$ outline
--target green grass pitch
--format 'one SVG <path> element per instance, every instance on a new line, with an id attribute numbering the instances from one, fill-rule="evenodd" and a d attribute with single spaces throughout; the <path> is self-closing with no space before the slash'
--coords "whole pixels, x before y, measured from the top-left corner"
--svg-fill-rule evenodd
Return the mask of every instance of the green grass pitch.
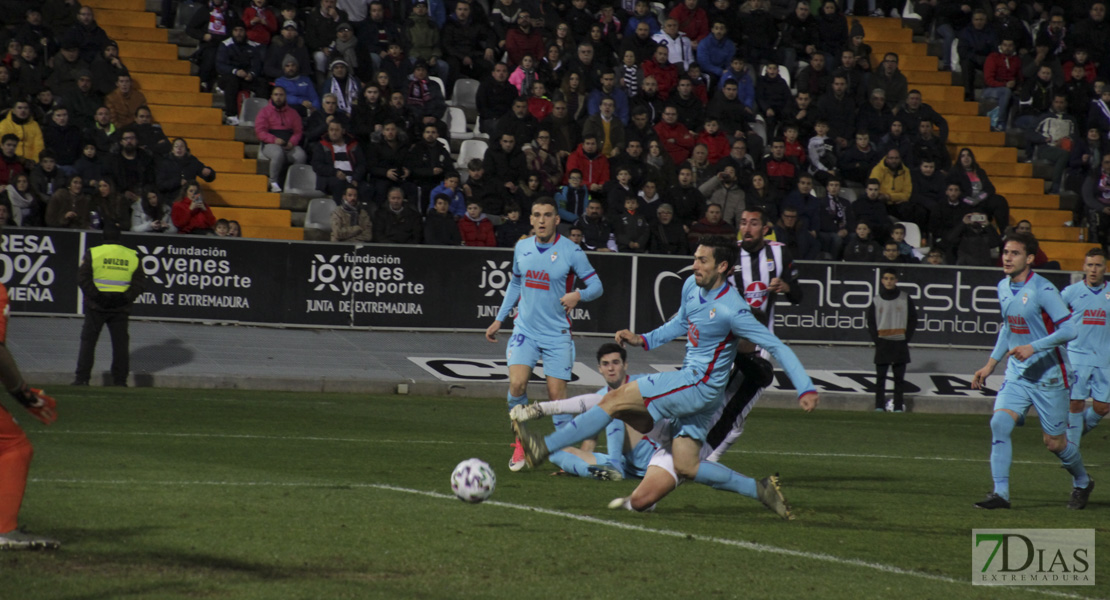
<path id="1" fill-rule="evenodd" d="M 742 438 L 723 463 L 757 478 L 778 471 L 797 518 L 785 523 L 755 501 L 695 485 L 682 486 L 649 515 L 607 510 L 608 500 L 629 494 L 636 482 L 604 482 L 550 476 L 551 467 L 513 474 L 507 469 L 510 435 L 503 400 L 261 392 L 147 389 L 56 388 L 60 419 L 52 428 L 21 418 L 37 450 L 20 520 L 29 530 L 59 537 L 65 545 L 55 553 L 0 553 L 0 598 L 214 598 L 249 599 L 414 598 L 938 598 L 1041 598 L 1060 593 L 1084 598 L 1110 596 L 1110 479 L 1104 475 L 1110 425 L 1085 436 L 1083 452 L 1099 485 L 1086 511 L 1066 510 L 1071 480 L 1043 447 L 1035 420 L 1014 433 L 1013 510 L 989 512 L 971 508 L 990 488 L 988 422 L 984 416 L 858 413 L 756 409 Z M 970 585 L 972 528 L 1096 528 L 1096 587 L 989 588 Z M 473 506 L 451 498 L 448 477 L 456 463 L 474 456 L 491 463 L 499 479 L 492 501 Z"/>

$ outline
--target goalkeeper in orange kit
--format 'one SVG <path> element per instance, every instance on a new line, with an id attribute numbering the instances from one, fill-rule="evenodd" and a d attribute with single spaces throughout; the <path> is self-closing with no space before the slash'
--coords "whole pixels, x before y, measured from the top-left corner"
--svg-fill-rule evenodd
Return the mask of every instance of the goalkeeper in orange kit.
<path id="1" fill-rule="evenodd" d="M 57 549 L 60 544 L 57 540 L 29 534 L 17 529 L 17 519 L 27 481 L 29 467 L 33 453 L 31 444 L 14 418 L 4 407 L 0 406 L 0 550 Z M 55 401 L 40 390 L 28 387 L 6 345 L 6 335 L 9 310 L 7 289 L 0 283 L 0 382 L 16 401 L 29 411 L 36 418 L 48 425 L 56 420 Z"/>

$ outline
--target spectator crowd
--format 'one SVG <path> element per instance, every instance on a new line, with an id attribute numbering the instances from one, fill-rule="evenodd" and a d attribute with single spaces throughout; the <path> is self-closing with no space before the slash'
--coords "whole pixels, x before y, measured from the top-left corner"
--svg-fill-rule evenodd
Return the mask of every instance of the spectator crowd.
<path id="1" fill-rule="evenodd" d="M 193 56 L 204 90 L 223 92 L 226 121 L 235 125 L 243 99 L 253 95 L 269 100 L 253 121 L 273 191 L 281 191 L 285 170 L 292 164 L 311 164 L 318 189 L 334 199 L 333 240 L 510 247 L 527 232 L 531 202 L 542 195 L 557 199 L 564 233 L 590 250 L 689 254 L 696 236 L 706 233 L 735 234 L 742 209 L 758 205 L 769 215 L 768 232 L 802 258 L 866 260 L 925 258 L 905 241 L 908 233 L 933 248 L 929 260 L 984 265 L 1010 223 L 1010 209 L 970 147 L 950 155 L 948 121 L 908 84 L 895 53 L 873 54 L 856 14 L 897 14 L 904 6 L 899 1 L 673 0 L 665 6 L 641 0 L 328 0 L 288 2 L 209 0 L 192 13 L 185 30 L 198 44 Z M 27 225 L 94 227 L 107 218 L 147 231 L 209 232 L 217 228 L 197 181 L 211 181 L 217 174 L 192 156 L 184 139 L 168 140 L 158 127 L 111 40 L 76 0 L 24 0 L 3 8 L 5 57 L 0 62 L 0 103 L 11 108 L 0 123 L 0 197 L 12 220 Z M 1110 232 L 1110 61 L 1110 32 L 1104 0 L 1002 2 L 921 0 L 913 4 L 923 29 L 942 43 L 941 70 L 960 65 L 969 99 L 977 95 L 997 105 L 990 114 L 992 127 L 1021 129 L 1027 141 L 1027 157 L 1052 163 L 1054 192 L 1070 188 L 1082 196 L 1073 221 L 1086 222 L 1103 241 Z M 470 108 L 485 149 L 457 164 L 448 148 L 457 123 L 447 123 L 448 103 Z"/>

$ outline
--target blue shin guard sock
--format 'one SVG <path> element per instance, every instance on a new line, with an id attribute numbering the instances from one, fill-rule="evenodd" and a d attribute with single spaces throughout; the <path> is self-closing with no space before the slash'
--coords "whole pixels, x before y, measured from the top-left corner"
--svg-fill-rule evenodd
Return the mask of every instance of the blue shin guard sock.
<path id="1" fill-rule="evenodd" d="M 549 455 L 549 461 L 568 473 L 580 477 L 592 477 L 588 469 L 589 465 L 587 462 L 575 455 L 565 451 L 559 451 Z"/>
<path id="2" fill-rule="evenodd" d="M 1090 481 L 1077 445 L 1069 442 L 1065 448 L 1061 452 L 1056 453 L 1065 468 L 1073 477 L 1073 485 L 1077 488 L 1086 488 Z"/>
<path id="3" fill-rule="evenodd" d="M 510 411 L 514 407 L 520 405 L 524 405 L 528 404 L 528 400 L 527 393 L 520 396 L 513 396 L 510 391 L 507 396 L 508 407 Z"/>
<path id="4" fill-rule="evenodd" d="M 757 498 L 757 488 L 755 480 L 732 470 L 719 463 L 707 461 L 701 461 L 694 481 L 717 489 L 731 491 L 752 498 Z"/>
<path id="5" fill-rule="evenodd" d="M 994 413 L 991 420 L 992 442 L 990 460 L 992 476 L 994 483 L 994 492 L 1006 500 L 1010 500 L 1009 485 L 1009 474 L 1012 461 L 1012 450 L 1011 435 L 1015 425 L 1014 419 L 1007 413 L 999 411 Z"/>
<path id="6" fill-rule="evenodd" d="M 549 451 L 556 451 L 583 441 L 592 437 L 601 431 L 612 421 L 612 417 L 598 406 L 591 409 L 579 415 L 569 423 L 544 438 Z"/>
<path id="7" fill-rule="evenodd" d="M 623 473 L 625 460 L 624 457 L 625 431 L 626 433 L 624 422 L 617 420 L 613 420 L 606 428 L 606 456 L 604 460 L 619 470 Z"/>
<path id="8" fill-rule="evenodd" d="M 1084 417 L 1083 413 L 1073 413 L 1069 412 L 1067 419 L 1066 437 L 1069 444 L 1075 444 L 1078 448 L 1084 427 Z"/>
<path id="9" fill-rule="evenodd" d="M 1083 414 L 1084 420 L 1084 434 L 1097 426 L 1100 421 L 1103 417 L 1095 411 L 1093 407 L 1087 407 Z"/>

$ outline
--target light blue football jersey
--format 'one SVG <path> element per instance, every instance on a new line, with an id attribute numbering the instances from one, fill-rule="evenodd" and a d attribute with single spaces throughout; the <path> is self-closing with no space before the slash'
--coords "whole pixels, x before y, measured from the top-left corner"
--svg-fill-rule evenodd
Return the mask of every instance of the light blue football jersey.
<path id="1" fill-rule="evenodd" d="M 1056 287 L 1048 280 L 1035 273 L 1030 273 L 1024 284 L 1015 291 L 1011 287 L 1009 276 L 998 283 L 997 290 L 1003 321 L 995 348 L 991 356 L 999 362 L 1009 350 L 1022 345 L 1031 344 L 1036 352 L 1024 362 L 1010 356 L 1004 377 L 1008 380 L 1023 379 L 1047 385 L 1058 385 L 1066 387 L 1070 385 L 1071 371 L 1066 352 L 1060 346 L 1076 337 L 1076 329 L 1070 319 L 1071 314 Z"/>
<path id="2" fill-rule="evenodd" d="M 1061 297 L 1072 309 L 1072 317 L 1078 336 L 1067 345 L 1070 362 L 1076 366 L 1110 367 L 1110 327 L 1106 316 L 1110 311 L 1110 285 L 1106 281 L 1097 289 L 1090 288 L 1084 280 L 1066 287 Z"/>
<path id="3" fill-rule="evenodd" d="M 642 336 L 647 349 L 655 348 L 685 334 L 687 338 L 686 349 L 682 370 L 688 374 L 690 385 L 702 383 L 717 391 L 724 390 L 734 360 L 739 338 L 743 338 L 768 350 L 787 373 L 800 396 L 816 390 L 795 354 L 752 315 L 748 304 L 729 283 L 710 291 L 703 290 L 696 285 L 694 275 L 685 281 L 682 291 L 682 302 L 678 313 L 664 325 Z"/>
<path id="4" fill-rule="evenodd" d="M 576 280 L 582 280 L 587 287 L 580 291 L 583 302 L 594 300 L 602 294 L 602 285 L 595 271 L 590 264 L 584 251 L 568 239 L 557 234 L 550 244 L 540 245 L 534 236 L 518 242 L 515 248 L 512 266 L 513 274 L 497 318 L 503 322 L 519 299 L 518 314 L 514 322 L 514 331 L 523 333 L 534 339 L 545 337 L 566 337 L 570 335 L 571 322 L 564 308 L 560 303 L 562 296 L 574 290 Z"/>

